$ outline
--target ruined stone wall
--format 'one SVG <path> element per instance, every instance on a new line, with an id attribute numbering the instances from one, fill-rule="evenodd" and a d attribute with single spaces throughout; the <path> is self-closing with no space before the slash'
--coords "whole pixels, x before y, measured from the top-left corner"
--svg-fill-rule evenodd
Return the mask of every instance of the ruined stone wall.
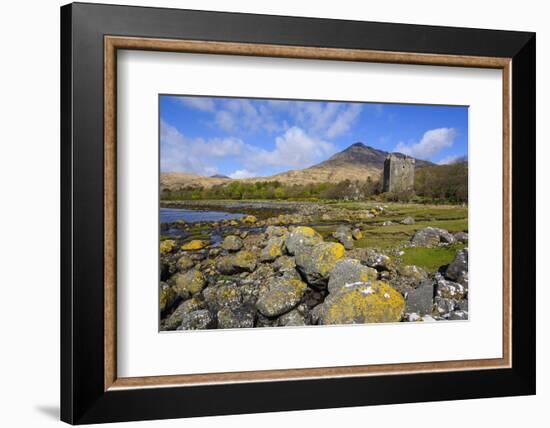
<path id="1" fill-rule="evenodd" d="M 399 157 L 393 154 L 387 156 L 384 162 L 384 173 L 383 192 L 396 192 L 412 190 L 414 189 L 414 183 L 415 161 L 413 158 L 407 157 Z"/>

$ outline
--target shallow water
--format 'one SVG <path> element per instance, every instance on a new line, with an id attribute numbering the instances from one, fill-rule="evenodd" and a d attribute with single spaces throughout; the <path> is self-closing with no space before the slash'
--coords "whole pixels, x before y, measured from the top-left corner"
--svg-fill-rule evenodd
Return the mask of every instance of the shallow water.
<path id="1" fill-rule="evenodd" d="M 210 211 L 194 210 L 171 208 L 160 208 L 160 223 L 173 222 L 183 220 L 190 223 L 204 221 L 214 221 L 238 219 L 244 216 L 246 214 L 238 213 L 233 213 L 218 211 Z"/>

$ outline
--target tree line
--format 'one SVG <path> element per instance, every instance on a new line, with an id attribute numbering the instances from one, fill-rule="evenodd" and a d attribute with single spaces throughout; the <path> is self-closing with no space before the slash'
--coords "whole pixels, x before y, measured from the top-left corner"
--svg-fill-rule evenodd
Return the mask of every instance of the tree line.
<path id="1" fill-rule="evenodd" d="M 336 183 L 287 184 L 276 181 L 253 182 L 235 181 L 210 187 L 187 187 L 174 190 L 163 189 L 160 199 L 167 200 L 221 200 L 225 199 L 236 200 L 256 199 L 279 200 L 364 200 L 373 199 L 391 201 L 404 201 L 454 203 L 467 202 L 468 194 L 468 170 L 467 163 L 457 163 L 450 165 L 437 165 L 419 168 L 415 172 L 415 190 L 411 191 L 392 193 L 382 193 L 382 180 L 372 180 L 369 176 L 366 181 L 346 180 Z"/>

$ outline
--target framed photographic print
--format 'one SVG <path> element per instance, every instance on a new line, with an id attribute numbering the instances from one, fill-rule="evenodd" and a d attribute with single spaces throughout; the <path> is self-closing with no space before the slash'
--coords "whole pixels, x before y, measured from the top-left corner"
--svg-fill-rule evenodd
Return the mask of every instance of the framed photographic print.
<path id="1" fill-rule="evenodd" d="M 535 168 L 535 35 L 531 33 L 75 3 L 61 8 L 62 241 L 61 346 L 62 420 L 75 424 L 535 394 Z"/>

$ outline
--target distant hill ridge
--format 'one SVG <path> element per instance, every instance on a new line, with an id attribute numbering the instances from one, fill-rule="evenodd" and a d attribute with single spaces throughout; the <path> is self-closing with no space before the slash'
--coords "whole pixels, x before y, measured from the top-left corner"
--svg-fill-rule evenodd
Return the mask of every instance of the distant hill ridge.
<path id="1" fill-rule="evenodd" d="M 308 184 L 324 182 L 334 183 L 346 180 L 359 181 L 366 181 L 370 176 L 372 180 L 380 178 L 384 165 L 384 161 L 389 153 L 366 145 L 361 142 L 357 142 L 342 151 L 335 154 L 323 162 L 301 170 L 292 170 L 266 177 L 257 177 L 238 180 L 246 182 L 278 181 L 285 184 Z M 219 174 L 209 177 L 205 177 L 187 173 L 161 173 L 161 190 L 166 189 L 173 190 L 186 187 L 209 187 L 221 184 L 225 184 L 234 180 Z M 415 158 L 417 168 L 427 166 L 434 165 L 433 163 Z M 406 156 L 397 152 L 398 156 Z"/>

